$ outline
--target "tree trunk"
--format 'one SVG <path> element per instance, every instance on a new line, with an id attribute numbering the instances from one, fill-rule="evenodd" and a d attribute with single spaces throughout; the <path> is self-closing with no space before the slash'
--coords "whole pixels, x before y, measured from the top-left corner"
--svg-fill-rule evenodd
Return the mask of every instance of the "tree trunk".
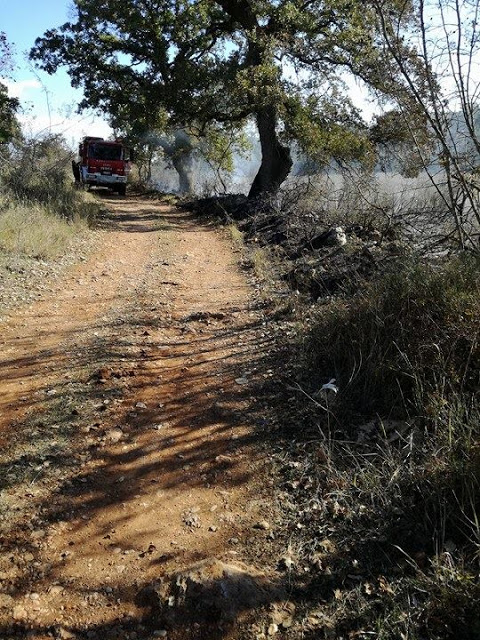
<path id="1" fill-rule="evenodd" d="M 192 163 L 192 158 L 190 153 L 176 155 L 174 152 L 172 159 L 172 163 L 179 176 L 179 190 L 181 194 L 188 195 L 194 193 L 194 180 Z"/>
<path id="2" fill-rule="evenodd" d="M 260 167 L 249 192 L 249 198 L 253 198 L 263 194 L 276 192 L 287 177 L 293 164 L 289 148 L 282 145 L 278 139 L 276 128 L 276 117 L 275 108 L 271 106 L 258 111 L 256 117 L 261 146 L 262 158 Z"/>

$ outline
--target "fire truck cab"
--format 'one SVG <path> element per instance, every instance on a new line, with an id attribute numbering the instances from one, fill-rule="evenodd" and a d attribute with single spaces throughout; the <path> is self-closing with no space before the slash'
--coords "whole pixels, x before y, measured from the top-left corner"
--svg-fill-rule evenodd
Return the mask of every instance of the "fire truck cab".
<path id="1" fill-rule="evenodd" d="M 121 195 L 125 195 L 129 175 L 133 158 L 133 151 L 125 146 L 121 140 L 107 141 L 102 138 L 86 136 L 79 145 L 79 161 L 72 161 L 72 168 L 76 182 L 85 186 L 96 186 L 107 187 L 117 192 Z"/>

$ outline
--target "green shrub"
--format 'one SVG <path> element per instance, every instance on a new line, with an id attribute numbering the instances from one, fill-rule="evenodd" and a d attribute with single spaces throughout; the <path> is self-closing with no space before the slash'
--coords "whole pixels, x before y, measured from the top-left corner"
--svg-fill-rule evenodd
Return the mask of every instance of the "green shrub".
<path id="1" fill-rule="evenodd" d="M 62 139 L 57 136 L 48 135 L 42 138 L 20 141 L 3 150 L 0 166 L 0 190 L 4 196 L 16 205 L 39 205 L 44 207 L 52 214 L 68 220 L 73 220 L 78 217 L 88 217 L 92 215 L 92 206 L 85 206 L 85 195 L 75 187 L 71 170 L 72 153 L 65 145 Z"/>
<path id="2" fill-rule="evenodd" d="M 80 228 L 81 224 L 90 224 L 98 214 L 101 208 L 93 197 L 76 188 L 71 173 L 71 165 L 72 153 L 57 136 L 48 135 L 42 138 L 27 140 L 23 139 L 1 149 L 0 168 L 0 249 L 10 254 L 26 255 L 31 257 L 54 258 L 62 254 Z"/>

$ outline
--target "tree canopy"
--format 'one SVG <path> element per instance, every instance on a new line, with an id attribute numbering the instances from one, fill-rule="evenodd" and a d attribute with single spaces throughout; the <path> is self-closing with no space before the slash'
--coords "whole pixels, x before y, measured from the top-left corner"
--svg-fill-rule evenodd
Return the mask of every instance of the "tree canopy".
<path id="1" fill-rule="evenodd" d="M 342 75 L 344 70 L 361 79 L 376 91 L 387 94 L 399 88 L 382 73 L 389 60 L 382 45 L 378 23 L 372 3 L 353 0 L 137 0 L 127 3 L 120 0 L 75 0 L 73 20 L 48 31 L 38 39 L 30 55 L 46 72 L 53 73 L 62 65 L 67 66 L 73 85 L 83 87 L 84 99 L 80 106 L 96 108 L 114 118 L 140 119 L 144 124 L 161 122 L 171 130 L 187 128 L 190 122 L 238 125 L 253 117 L 258 127 L 263 161 L 249 193 L 253 196 L 277 189 L 287 177 L 292 164 L 289 146 L 294 142 L 318 162 L 328 163 L 333 158 L 344 161 L 369 158 L 372 151 L 365 124 L 345 90 Z M 409 2 L 394 0 L 384 0 L 391 14 L 405 21 L 410 18 Z"/>
<path id="2" fill-rule="evenodd" d="M 19 125 L 16 116 L 17 111 L 19 107 L 19 103 L 17 99 L 9 96 L 7 87 L 4 83 L 0 82 L 0 144 L 7 142 L 19 132 Z M 5 34 L 0 31 L 0 76 L 11 70 L 12 62 L 12 53 Z"/>

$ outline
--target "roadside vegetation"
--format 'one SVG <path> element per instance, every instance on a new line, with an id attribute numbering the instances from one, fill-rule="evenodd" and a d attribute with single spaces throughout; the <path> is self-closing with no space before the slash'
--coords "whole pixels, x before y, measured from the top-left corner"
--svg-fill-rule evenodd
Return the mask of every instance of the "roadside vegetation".
<path id="1" fill-rule="evenodd" d="M 96 239 L 87 231 L 102 210 L 101 204 L 93 196 L 75 188 L 71 175 L 71 153 L 57 137 L 47 136 L 29 140 L 19 136 L 0 146 L 0 316 L 17 305 L 33 301 L 48 287 L 50 281 L 61 277 L 66 267 L 87 253 Z"/>
<path id="2" fill-rule="evenodd" d="M 263 284 L 265 312 L 278 331 L 284 365 L 278 375 L 274 409 L 284 439 L 280 445 L 275 431 L 279 497 L 287 523 L 280 534 L 285 552 L 280 565 L 290 576 L 298 621 L 285 638 L 474 639 L 480 634 L 479 602 L 480 520 L 480 402 L 480 264 L 477 252 L 460 251 L 452 236 L 447 208 L 419 179 L 408 182 L 408 197 L 398 198 L 399 181 L 349 173 L 343 181 L 340 176 L 292 181 L 274 200 L 251 203 L 237 196 L 196 202 L 197 212 L 207 215 L 213 210 L 226 223 L 234 226 L 232 239 L 246 242 L 244 263 Z"/>
<path id="3" fill-rule="evenodd" d="M 8 263 L 9 258 L 55 258 L 62 255 L 83 226 L 92 221 L 99 209 L 93 200 L 74 188 L 71 173 L 72 154 L 60 136 L 56 136 L 47 132 L 36 137 L 28 137 L 22 132 L 18 116 L 20 104 L 17 99 L 9 97 L 6 85 L 0 82 L 0 262 Z M 0 31 L 0 77 L 8 77 L 14 67 L 14 53 L 5 33 Z"/>
<path id="4" fill-rule="evenodd" d="M 296 441 L 308 440 L 300 472 L 292 468 L 289 480 L 296 487 L 294 494 L 303 503 L 302 518 L 306 533 L 301 532 L 296 543 L 300 562 L 306 557 L 320 560 L 316 580 L 330 585 L 314 603 L 318 607 L 326 598 L 329 624 L 337 635 L 357 633 L 355 637 L 404 638 L 477 638 L 480 630 L 478 611 L 480 542 L 479 376 L 480 372 L 479 329 L 480 280 L 478 256 L 456 256 L 436 264 L 422 264 L 415 254 L 394 261 L 387 271 L 365 283 L 351 296 L 339 296 L 311 313 L 295 352 L 301 353 L 301 363 L 296 365 L 297 383 L 308 395 L 300 409 L 305 421 L 294 429 Z M 335 378 L 336 391 L 317 392 L 330 378 Z"/>
<path id="5" fill-rule="evenodd" d="M 71 153 L 64 145 L 61 139 L 50 135 L 36 139 L 26 140 L 22 138 L 15 139 L 1 147 L 0 190 L 0 249 L 4 254 L 25 256 L 32 258 L 52 259 L 61 256 L 79 233 L 91 223 L 100 208 L 93 198 L 75 188 L 70 172 Z"/>

